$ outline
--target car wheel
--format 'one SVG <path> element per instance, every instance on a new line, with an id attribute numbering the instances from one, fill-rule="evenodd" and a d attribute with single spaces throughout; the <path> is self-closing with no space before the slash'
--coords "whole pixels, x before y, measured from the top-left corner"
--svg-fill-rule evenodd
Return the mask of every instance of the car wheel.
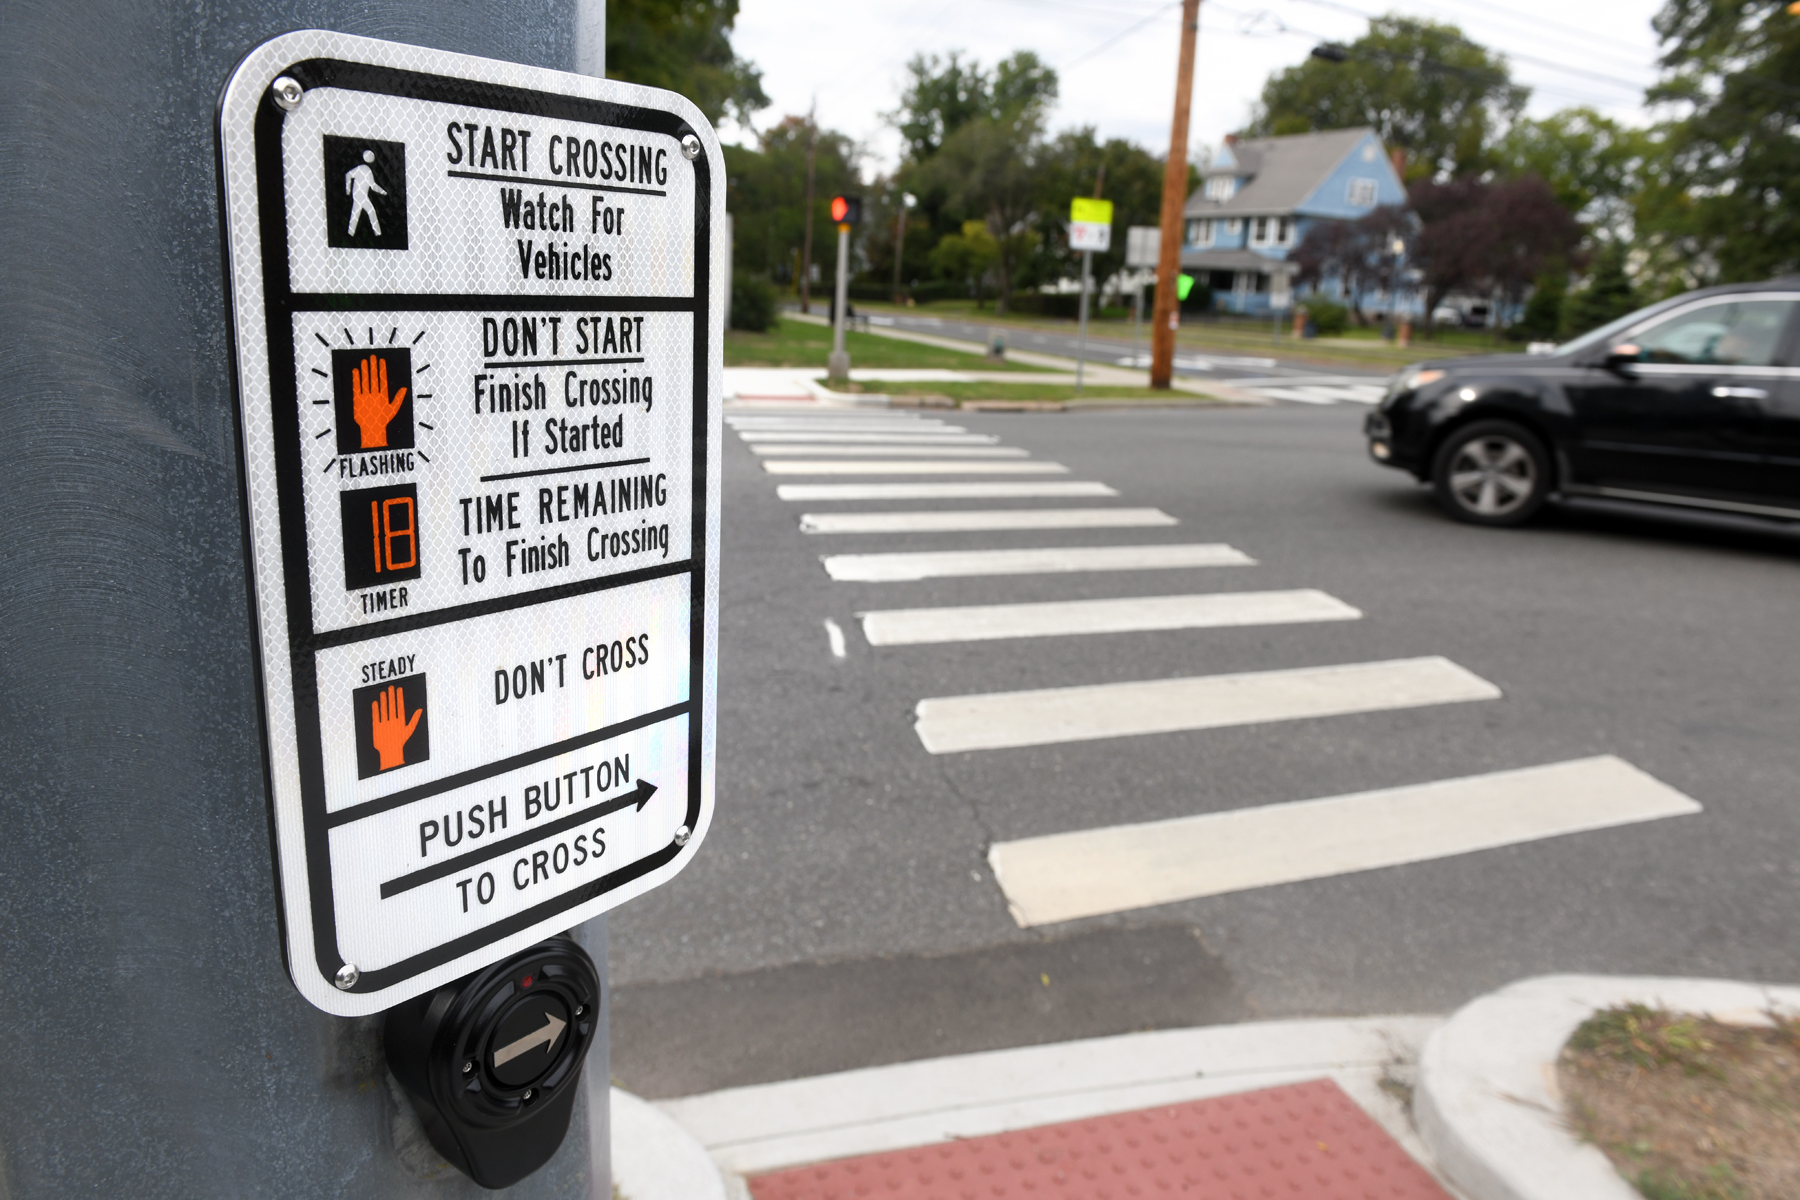
<path id="1" fill-rule="evenodd" d="M 1541 508 L 1551 487 L 1550 461 L 1539 439 L 1526 429 L 1507 421 L 1480 421 L 1454 432 L 1439 450 L 1434 462 L 1432 478 L 1437 499 L 1453 517 L 1467 522 L 1491 526 L 1513 526 L 1527 521 Z"/>

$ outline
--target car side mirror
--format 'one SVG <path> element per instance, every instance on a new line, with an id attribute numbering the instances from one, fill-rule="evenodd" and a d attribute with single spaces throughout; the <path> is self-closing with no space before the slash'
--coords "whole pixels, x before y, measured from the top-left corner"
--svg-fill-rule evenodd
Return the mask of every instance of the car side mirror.
<path id="1" fill-rule="evenodd" d="M 1641 360 L 1642 348 L 1632 343 L 1616 344 L 1609 348 L 1603 360 L 1603 364 L 1607 369 L 1620 370 L 1625 369 Z"/>

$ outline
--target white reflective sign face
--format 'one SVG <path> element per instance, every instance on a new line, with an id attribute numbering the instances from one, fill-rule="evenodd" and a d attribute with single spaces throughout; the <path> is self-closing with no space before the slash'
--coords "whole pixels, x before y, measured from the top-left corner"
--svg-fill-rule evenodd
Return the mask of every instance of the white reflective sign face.
<path id="1" fill-rule="evenodd" d="M 1111 224 L 1095 222 L 1070 222 L 1069 227 L 1069 242 L 1071 250 L 1104 252 L 1110 249 Z"/>
<path id="2" fill-rule="evenodd" d="M 716 656 L 724 169 L 714 133 L 695 107 L 672 93 L 331 33 L 306 30 L 262 44 L 236 70 L 221 105 L 220 130 L 252 578 L 281 904 L 291 976 L 309 1001 L 340 1016 L 377 1012 L 571 927 L 669 879 L 696 853 L 712 814 Z"/>

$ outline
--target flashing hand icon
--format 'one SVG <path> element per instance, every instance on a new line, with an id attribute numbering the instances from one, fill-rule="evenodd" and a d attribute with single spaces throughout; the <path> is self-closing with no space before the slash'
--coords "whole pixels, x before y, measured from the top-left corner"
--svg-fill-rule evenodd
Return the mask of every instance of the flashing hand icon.
<path id="1" fill-rule="evenodd" d="M 370 354 L 359 367 L 352 369 L 353 416 L 361 432 L 361 446 L 363 450 L 386 448 L 388 427 L 404 401 L 407 389 L 402 387 L 390 400 L 387 389 L 388 381 L 386 361 L 379 356 Z"/>
<path id="2" fill-rule="evenodd" d="M 405 764 L 404 748 L 418 724 L 425 709 L 415 709 L 410 719 L 406 718 L 404 691 L 396 684 L 385 689 L 371 705 L 371 740 L 379 755 L 380 769 L 384 771 Z"/>

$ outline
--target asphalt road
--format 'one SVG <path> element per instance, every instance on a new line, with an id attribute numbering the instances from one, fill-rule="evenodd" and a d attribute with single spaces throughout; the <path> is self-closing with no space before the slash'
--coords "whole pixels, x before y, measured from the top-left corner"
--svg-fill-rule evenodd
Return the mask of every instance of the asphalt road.
<path id="1" fill-rule="evenodd" d="M 1389 372 L 1375 368 L 1332 367 L 1327 370 L 1274 352 L 1265 357 L 1252 351 L 1215 353 L 1185 348 L 1175 355 L 1173 373 L 1186 377 L 1218 379 L 1222 381 L 1326 375 L 1348 379 L 1383 380 Z M 1078 337 L 1074 332 L 1045 331 L 901 313 L 884 313 L 870 317 L 873 325 L 988 344 L 997 328 L 1005 336 L 1008 349 L 1033 351 L 1075 358 L 1078 351 Z M 1109 365 L 1132 365 L 1138 355 L 1148 364 L 1150 330 L 1146 324 L 1139 341 L 1089 330 L 1087 361 Z M 1420 358 L 1430 357 L 1428 351 L 1421 351 Z"/>
<path id="2" fill-rule="evenodd" d="M 1558 511 L 1526 530 L 1490 531 L 1450 523 L 1408 478 L 1367 461 L 1357 431 L 1360 407 L 1292 407 L 957 415 L 957 422 L 1120 489 L 1115 505 L 1156 506 L 1181 519 L 1178 527 L 1057 532 L 806 536 L 796 529 L 801 511 L 1070 506 L 1071 501 L 786 503 L 739 438 L 726 434 L 718 815 L 698 860 L 679 879 L 615 912 L 611 925 L 613 1071 L 625 1087 L 655 1097 L 926 1056 L 1143 1029 L 1295 1015 L 1439 1012 L 1515 978 L 1557 970 L 1800 979 L 1793 917 L 1800 899 L 1795 593 L 1800 537 L 1759 527 L 1586 509 Z M 1702 803 L 1703 813 L 1031 929 L 1016 926 L 984 858 L 991 842 L 1438 780 L 1603 754 L 1617 755 Z M 913 732 L 914 704 L 927 697 L 1406 658 L 1441 654 L 1499 686 L 1502 699 L 1240 727 L 933 756 Z M 863 610 L 1286 588 L 1320 588 L 1366 614 L 1355 621 L 871 648 L 855 618 Z M 832 582 L 819 565 L 821 553 L 1226 541 L 1258 566 L 1101 574 L 1024 575 L 873 584 Z M 823 621 L 846 631 L 847 657 L 833 658 Z"/>

